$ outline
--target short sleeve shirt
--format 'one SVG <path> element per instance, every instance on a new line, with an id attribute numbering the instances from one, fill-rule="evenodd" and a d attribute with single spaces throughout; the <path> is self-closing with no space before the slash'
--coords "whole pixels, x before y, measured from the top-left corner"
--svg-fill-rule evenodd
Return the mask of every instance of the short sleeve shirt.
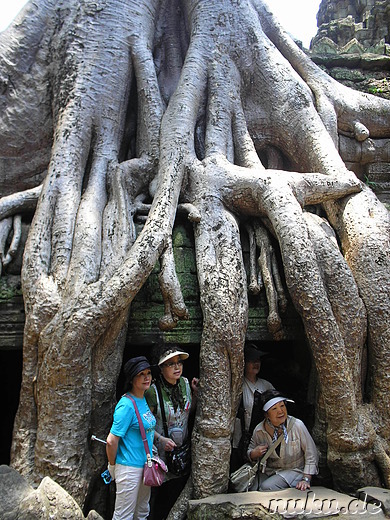
<path id="1" fill-rule="evenodd" d="M 115 409 L 113 422 L 110 433 L 120 438 L 116 459 L 116 463 L 136 467 L 143 467 L 146 461 L 146 454 L 140 431 L 138 419 L 131 399 L 123 396 L 118 403 Z M 155 418 L 151 412 L 145 398 L 139 398 L 132 396 L 135 401 L 140 414 L 145 431 L 150 453 L 152 452 L 154 433 L 156 422 Z"/>

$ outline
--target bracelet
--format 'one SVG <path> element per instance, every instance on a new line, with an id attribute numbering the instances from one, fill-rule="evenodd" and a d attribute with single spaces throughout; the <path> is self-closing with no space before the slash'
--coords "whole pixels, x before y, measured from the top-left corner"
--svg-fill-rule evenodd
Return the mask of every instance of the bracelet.
<path id="1" fill-rule="evenodd" d="M 309 477 L 305 476 L 302 478 L 302 481 L 304 481 L 309 484 L 310 484 L 311 480 Z"/>

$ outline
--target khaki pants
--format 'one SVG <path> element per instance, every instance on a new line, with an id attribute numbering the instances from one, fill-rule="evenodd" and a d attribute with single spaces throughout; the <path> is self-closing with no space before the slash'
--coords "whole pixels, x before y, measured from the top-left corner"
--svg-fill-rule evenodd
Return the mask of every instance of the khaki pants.
<path id="1" fill-rule="evenodd" d="M 302 480 L 303 474 L 301 471 L 295 470 L 281 470 L 275 474 L 271 476 L 258 472 L 256 476 L 255 480 L 250 489 L 250 491 L 258 490 L 259 491 L 275 491 L 283 489 L 291 488 L 295 488 L 298 482 Z"/>

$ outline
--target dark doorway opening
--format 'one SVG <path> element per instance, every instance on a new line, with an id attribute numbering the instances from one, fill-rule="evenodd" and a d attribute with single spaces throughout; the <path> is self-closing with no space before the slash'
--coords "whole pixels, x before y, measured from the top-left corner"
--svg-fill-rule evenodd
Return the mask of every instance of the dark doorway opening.
<path id="1" fill-rule="evenodd" d="M 3 384 L 0 411 L 0 415 L 2 418 L 2 426 L 0 430 L 0 464 L 4 464 L 9 465 L 13 426 L 15 417 L 19 402 L 19 398 L 22 376 L 22 350 L 0 350 L 0 378 Z"/>
<path id="2" fill-rule="evenodd" d="M 272 383 L 275 388 L 283 393 L 287 397 L 295 401 L 288 406 L 289 413 L 303 420 L 310 430 L 314 423 L 315 401 L 315 384 L 313 384 L 312 361 L 311 353 L 306 341 L 292 341 L 269 342 L 254 342 L 260 350 L 269 353 L 262 360 L 259 376 L 264 379 Z"/>

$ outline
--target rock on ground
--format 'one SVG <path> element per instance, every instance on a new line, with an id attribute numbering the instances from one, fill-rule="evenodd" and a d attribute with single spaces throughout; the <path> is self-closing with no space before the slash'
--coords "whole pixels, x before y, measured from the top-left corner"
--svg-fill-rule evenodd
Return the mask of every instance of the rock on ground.
<path id="1" fill-rule="evenodd" d="M 65 490 L 49 477 L 45 477 L 40 484 L 37 489 L 34 489 L 25 478 L 9 466 L 1 465 L 0 470 L 0 515 L 2 520 L 51 520 L 55 519 L 68 520 L 85 520 L 85 516 L 77 503 Z M 95 511 L 91 511 L 88 515 L 87 520 L 103 520 L 101 516 Z"/>

